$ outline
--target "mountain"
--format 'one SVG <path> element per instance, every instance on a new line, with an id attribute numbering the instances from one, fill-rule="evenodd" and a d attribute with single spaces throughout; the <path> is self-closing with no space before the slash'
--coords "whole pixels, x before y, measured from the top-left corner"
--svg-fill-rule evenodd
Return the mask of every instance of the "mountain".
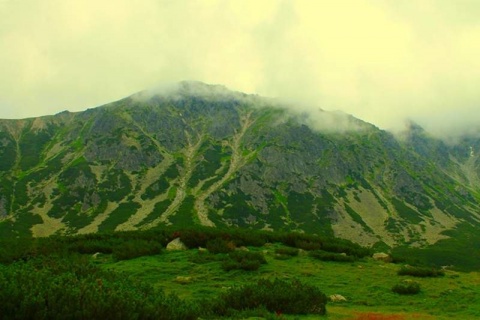
<path id="1" fill-rule="evenodd" d="M 449 233 L 480 226 L 480 134 L 467 136 L 448 143 L 431 136 L 416 124 L 410 123 L 398 137 L 344 113 L 322 111 L 301 113 L 272 99 L 230 91 L 224 87 L 194 82 L 183 82 L 168 89 L 145 91 L 103 106 L 76 113 L 66 111 L 53 116 L 16 120 L 0 120 L 0 235 L 7 238 L 23 235 L 46 236 L 57 233 L 80 234 L 100 231 L 146 229 L 162 224 L 248 227 L 258 229 L 293 230 L 338 236 L 366 245 L 398 245 L 425 246 L 450 237 Z"/>

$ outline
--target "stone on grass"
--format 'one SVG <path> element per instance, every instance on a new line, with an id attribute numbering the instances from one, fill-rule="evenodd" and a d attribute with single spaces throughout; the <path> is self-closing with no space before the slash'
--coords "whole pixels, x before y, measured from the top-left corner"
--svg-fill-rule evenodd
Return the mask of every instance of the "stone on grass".
<path id="1" fill-rule="evenodd" d="M 188 249 L 186 245 L 179 239 L 181 238 L 176 238 L 169 243 L 167 244 L 166 249 L 168 251 L 182 250 L 186 250 Z"/>
<path id="2" fill-rule="evenodd" d="M 388 254 L 381 252 L 379 253 L 374 253 L 373 256 L 372 256 L 374 260 L 387 262 L 391 262 L 392 260 L 391 256 Z"/>
<path id="3" fill-rule="evenodd" d="M 329 297 L 330 299 L 330 301 L 335 302 L 343 302 L 348 300 L 343 296 L 339 294 L 334 294 Z"/>
<path id="4" fill-rule="evenodd" d="M 192 282 L 192 277 L 188 276 L 177 276 L 174 281 L 180 284 L 187 284 Z"/>

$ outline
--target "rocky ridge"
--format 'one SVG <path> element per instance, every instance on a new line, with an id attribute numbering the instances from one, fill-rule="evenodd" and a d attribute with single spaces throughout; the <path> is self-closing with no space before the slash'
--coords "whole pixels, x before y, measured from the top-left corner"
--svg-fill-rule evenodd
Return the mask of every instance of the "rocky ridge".
<path id="1" fill-rule="evenodd" d="M 416 125 L 411 125 L 400 138 L 351 116 L 320 111 L 315 114 L 296 113 L 273 100 L 230 91 L 223 87 L 183 81 L 171 90 L 143 92 L 110 104 L 78 113 L 63 112 L 54 116 L 17 120 L 0 120 L 0 234 L 7 236 L 27 235 L 46 236 L 55 233 L 75 234 L 101 231 L 149 228 L 163 224 L 249 227 L 259 229 L 292 230 L 334 235 L 368 245 L 383 243 L 389 246 L 404 243 L 421 246 L 446 238 L 445 232 L 466 225 L 479 226 L 479 164 L 480 136 L 463 137 L 452 145 L 432 137 Z"/>

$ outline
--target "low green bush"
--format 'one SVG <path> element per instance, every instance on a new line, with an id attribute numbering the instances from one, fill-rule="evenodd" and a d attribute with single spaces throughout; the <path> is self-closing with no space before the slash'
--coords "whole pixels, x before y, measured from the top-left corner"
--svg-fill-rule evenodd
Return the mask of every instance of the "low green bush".
<path id="1" fill-rule="evenodd" d="M 413 282 L 404 282 L 397 284 L 396 285 L 392 287 L 392 292 L 403 295 L 412 295 L 417 294 L 421 291 L 420 284 L 412 281 Z"/>
<path id="2" fill-rule="evenodd" d="M 138 257 L 145 256 L 160 254 L 162 250 L 162 245 L 155 241 L 149 240 L 151 241 L 137 239 L 137 240 L 126 241 L 114 247 L 112 253 L 114 259 L 118 261 L 119 260 L 126 260 L 133 259 Z"/>
<path id="3" fill-rule="evenodd" d="M 261 308 L 265 308 L 269 311 L 278 314 L 313 314 L 324 315 L 326 312 L 327 296 L 316 287 L 303 283 L 297 280 L 286 281 L 278 279 L 272 280 L 261 279 L 254 283 L 231 289 L 227 292 L 221 295 L 212 309 L 220 316 L 228 316 L 238 310 L 255 310 Z"/>
<path id="4" fill-rule="evenodd" d="M 309 252 L 309 256 L 318 260 L 325 261 L 347 262 L 352 262 L 356 260 L 353 256 L 349 256 L 345 254 L 341 254 L 323 251 L 324 250 L 315 250 Z"/>
<path id="5" fill-rule="evenodd" d="M 198 251 L 198 253 L 193 255 L 189 256 L 188 260 L 193 263 L 199 264 L 203 264 L 217 261 L 220 259 L 217 257 L 218 256 L 207 251 Z"/>
<path id="6" fill-rule="evenodd" d="M 279 242 L 285 245 L 309 251 L 314 250 L 321 250 L 336 253 L 345 253 L 350 256 L 360 258 L 372 255 L 372 250 L 359 245 L 347 240 L 330 237 L 321 237 L 321 236 L 295 232 L 283 233 L 275 232 L 269 235 L 270 239 L 270 242 Z"/>
<path id="7" fill-rule="evenodd" d="M 299 252 L 299 249 L 295 248 L 277 248 L 276 250 L 275 248 L 275 253 L 279 255 L 292 256 L 298 256 Z"/>
<path id="8" fill-rule="evenodd" d="M 83 241 L 77 241 L 72 243 L 69 247 L 69 251 L 76 252 L 82 254 L 94 254 L 98 252 L 106 254 L 111 254 L 113 251 L 113 246 L 112 241 L 103 240 L 95 239 L 90 239 Z"/>
<path id="9" fill-rule="evenodd" d="M 400 270 L 396 273 L 399 275 L 407 275 L 415 277 L 440 277 L 445 275 L 444 271 L 433 268 L 426 267 L 404 266 L 400 268 Z"/>
<path id="10" fill-rule="evenodd" d="M 187 229 L 179 231 L 174 232 L 172 236 L 172 240 L 177 237 L 180 237 L 181 240 L 188 248 L 193 249 L 200 247 L 206 247 L 207 242 L 211 240 L 216 238 L 214 230 L 210 230 L 206 228 L 199 228 L 192 229 Z"/>
<path id="11" fill-rule="evenodd" d="M 267 263 L 262 253 L 255 252 L 251 252 L 238 250 L 229 253 L 228 257 L 223 261 L 221 266 L 224 271 L 228 271 L 238 269 L 248 271 L 254 271 L 259 269 L 261 265 Z"/>
<path id="12" fill-rule="evenodd" d="M 35 251 L 33 247 L 33 240 L 29 238 L 22 238 L 18 239 L 0 239 L 0 263 L 5 264 L 9 264 L 19 260 L 25 260 L 35 255 Z"/>
<path id="13" fill-rule="evenodd" d="M 222 232 L 230 235 L 232 240 L 234 241 L 237 246 L 247 246 L 260 247 L 264 245 L 267 241 L 267 236 L 265 232 L 256 230 L 244 229 L 239 228 L 237 229 L 233 229 L 224 231 Z"/>
<path id="14" fill-rule="evenodd" d="M 322 248 L 322 244 L 319 242 L 312 241 L 306 240 L 299 240 L 295 241 L 294 247 L 297 248 L 308 251 L 314 250 L 318 250 Z"/>
<path id="15" fill-rule="evenodd" d="M 173 295 L 165 295 L 162 290 L 156 289 L 149 285 L 110 271 L 104 271 L 88 262 L 88 257 L 71 256 L 67 259 L 34 259 L 27 262 L 17 262 L 7 266 L 0 265 L 0 308 L 0 319 L 165 319 L 196 319 L 201 315 L 198 305 L 183 301 Z"/>
<path id="16" fill-rule="evenodd" d="M 206 246 L 207 250 L 212 253 L 214 254 L 221 253 L 227 253 L 233 251 L 235 248 L 235 244 L 233 241 L 229 240 L 225 240 L 220 238 L 218 238 L 207 241 Z"/>

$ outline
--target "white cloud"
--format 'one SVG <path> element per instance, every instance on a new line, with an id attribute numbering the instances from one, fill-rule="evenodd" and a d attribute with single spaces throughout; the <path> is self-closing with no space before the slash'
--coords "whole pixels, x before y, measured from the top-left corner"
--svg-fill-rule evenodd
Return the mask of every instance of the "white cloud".
<path id="1" fill-rule="evenodd" d="M 480 121 L 478 88 L 480 84 L 480 44 L 479 5 L 477 1 L 463 1 L 429 0 L 410 2 L 392 0 L 336 0 L 329 1 L 175 0 L 110 1 L 74 0 L 0 0 L 0 118 L 36 116 L 55 113 L 67 109 L 74 111 L 96 106 L 153 86 L 159 83 L 192 80 L 223 84 L 232 89 L 282 98 L 306 109 L 342 110 L 384 128 L 398 128 L 408 116 L 433 131 L 478 125 Z"/>

